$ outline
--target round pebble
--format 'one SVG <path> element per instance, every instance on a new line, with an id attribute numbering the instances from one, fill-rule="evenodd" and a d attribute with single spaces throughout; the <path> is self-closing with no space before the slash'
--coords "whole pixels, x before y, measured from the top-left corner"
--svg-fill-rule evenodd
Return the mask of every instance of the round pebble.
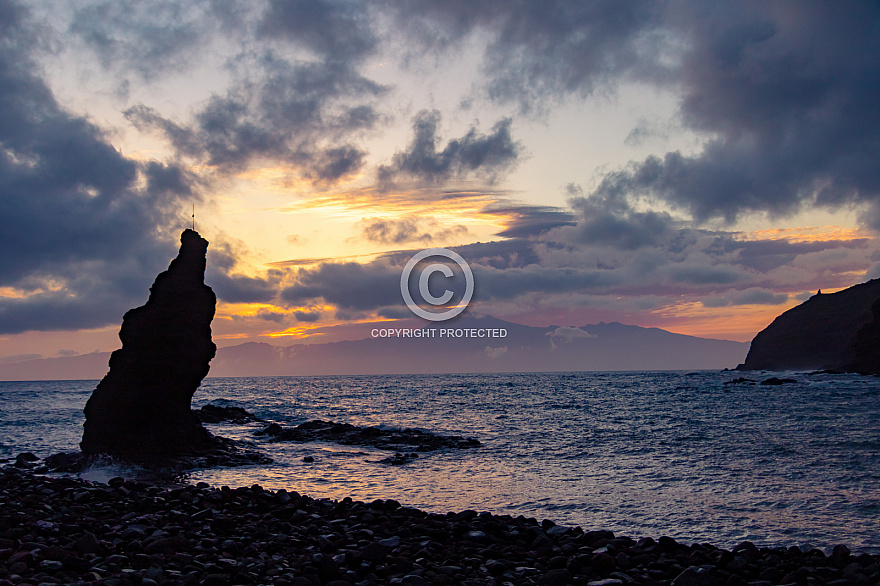
<path id="1" fill-rule="evenodd" d="M 0 525 L 0 584 L 78 583 L 127 584 L 256 584 L 301 585 L 400 584 L 406 586 L 456 584 L 629 586 L 671 584 L 677 586 L 773 584 L 880 584 L 880 558 L 839 545 L 828 554 L 818 550 L 803 551 L 796 547 L 760 548 L 746 541 L 729 551 L 707 544 L 685 544 L 668 537 L 632 539 L 604 530 L 587 531 L 521 517 L 464 511 L 441 516 L 402 506 L 396 501 L 317 500 L 293 492 L 265 490 L 258 486 L 218 489 L 203 483 L 193 486 L 151 486 L 115 479 L 108 486 L 75 478 L 46 478 L 16 467 L 0 468 L 0 517 L 16 521 Z"/>

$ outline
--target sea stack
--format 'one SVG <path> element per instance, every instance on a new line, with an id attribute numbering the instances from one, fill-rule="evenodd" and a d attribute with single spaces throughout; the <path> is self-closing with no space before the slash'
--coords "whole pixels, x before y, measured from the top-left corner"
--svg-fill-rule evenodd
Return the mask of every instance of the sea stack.
<path id="1" fill-rule="evenodd" d="M 86 418 L 81 446 L 84 455 L 108 454 L 138 461 L 160 460 L 176 456 L 203 454 L 213 451 L 219 443 L 201 424 L 191 411 L 191 398 L 209 370 L 209 364 L 217 350 L 212 340 L 210 326 L 215 311 L 216 295 L 204 282 L 208 242 L 193 230 L 187 229 L 182 233 L 179 253 L 167 270 L 156 277 L 146 304 L 125 313 L 119 335 L 123 348 L 112 352 L 109 371 L 93 392 L 84 409 Z"/>

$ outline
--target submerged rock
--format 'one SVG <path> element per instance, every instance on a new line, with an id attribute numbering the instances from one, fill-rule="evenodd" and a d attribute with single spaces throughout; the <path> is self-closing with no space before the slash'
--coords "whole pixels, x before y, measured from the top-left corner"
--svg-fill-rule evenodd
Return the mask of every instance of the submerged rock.
<path id="1" fill-rule="evenodd" d="M 457 436 L 442 436 L 414 429 L 384 429 L 377 427 L 360 427 L 349 424 L 314 420 L 303 423 L 293 429 L 285 429 L 273 423 L 256 434 L 272 436 L 272 441 L 293 441 L 297 442 L 328 441 L 346 445 L 368 446 L 400 452 L 410 451 L 427 452 L 447 448 L 458 449 L 480 447 L 479 440 Z"/>
<path id="2" fill-rule="evenodd" d="M 796 383 L 797 381 L 796 379 L 786 378 L 781 379 L 776 377 L 771 377 L 760 382 L 761 385 L 780 385 L 785 384 Z"/>
<path id="3" fill-rule="evenodd" d="M 215 423 L 228 422 L 240 424 L 255 422 L 262 422 L 265 421 L 241 407 L 226 407 L 208 404 L 199 409 L 194 409 L 193 414 L 203 423 Z"/>
<path id="4" fill-rule="evenodd" d="M 194 393 L 209 370 L 209 362 L 215 355 L 216 347 L 211 338 L 211 322 L 215 312 L 216 296 L 204 282 L 208 242 L 192 229 L 182 232 L 180 251 L 167 270 L 156 277 L 146 305 L 130 310 L 125 314 L 119 335 L 123 347 L 113 352 L 109 362 L 110 370 L 94 391 L 85 408 L 86 418 L 81 448 L 85 455 L 110 454 L 136 460 L 149 460 L 180 455 L 207 454 L 219 447 L 220 442 L 205 429 L 191 410 L 190 403 Z"/>
<path id="5" fill-rule="evenodd" d="M 44 459 L 44 463 L 48 470 L 62 472 L 71 472 L 78 471 L 83 462 L 84 456 L 79 452 L 70 452 L 66 453 L 60 453 L 52 455 Z"/>
<path id="6" fill-rule="evenodd" d="M 384 458 L 378 461 L 378 463 L 387 464 L 394 466 L 404 465 L 420 457 L 417 453 L 403 453 L 397 452 L 392 456 Z"/>

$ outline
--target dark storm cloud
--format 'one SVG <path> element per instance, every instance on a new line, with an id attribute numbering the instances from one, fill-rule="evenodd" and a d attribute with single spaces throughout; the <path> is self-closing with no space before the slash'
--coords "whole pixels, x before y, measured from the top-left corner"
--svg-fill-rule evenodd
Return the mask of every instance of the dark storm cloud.
<path id="1" fill-rule="evenodd" d="M 395 2 L 400 29 L 410 32 L 411 43 L 433 50 L 459 46 L 471 33 L 489 39 L 484 62 L 488 94 L 497 100 L 519 102 L 525 110 L 541 106 L 545 100 L 567 95 L 585 95 L 632 70 L 655 77 L 665 74 L 662 66 L 645 67 L 645 61 L 652 61 L 659 56 L 657 35 L 665 2 L 651 2 L 644 0 L 602 0 L 587 2 L 572 0 L 528 0 L 514 3 L 498 0 L 432 2 L 411 0 Z"/>
<path id="2" fill-rule="evenodd" d="M 143 79 L 150 80 L 163 73 L 184 68 L 195 55 L 195 50 L 208 32 L 214 22 L 210 9 L 211 3 L 203 1 L 179 2 L 174 0 L 145 2 L 134 0 L 115 0 L 95 3 L 82 2 L 74 5 L 74 12 L 70 26 L 70 32 L 82 39 L 85 44 L 95 52 L 104 67 L 125 77 L 131 72 L 135 72 Z"/>
<path id="3" fill-rule="evenodd" d="M 344 310 L 370 311 L 380 309 L 382 315 L 398 314 L 392 309 L 404 305 L 400 290 L 400 277 L 402 267 L 389 265 L 383 262 L 374 262 L 366 265 L 354 263 L 326 263 L 315 269 L 303 269 L 298 272 L 295 283 L 282 291 L 281 297 L 290 304 L 310 303 L 321 300 Z M 499 270 L 489 266 L 470 263 L 476 284 L 474 301 L 508 300 L 530 293 L 564 293 L 609 286 L 617 282 L 616 277 L 604 271 L 562 267 L 544 267 L 534 264 L 521 267 L 508 267 Z"/>
<path id="4" fill-rule="evenodd" d="M 221 240 L 210 244 L 208 252 L 205 281 L 215 292 L 220 300 L 230 303 L 266 303 L 272 301 L 277 295 L 280 283 L 286 272 L 283 268 L 271 268 L 264 277 L 252 277 L 234 273 L 240 258 L 246 254 L 246 248 L 243 244 Z"/>
<path id="5" fill-rule="evenodd" d="M 405 319 L 412 318 L 414 315 L 410 309 L 406 307 L 384 307 L 377 311 L 377 316 L 389 319 Z"/>
<path id="6" fill-rule="evenodd" d="M 208 270 L 206 274 L 206 284 L 212 287 L 220 300 L 230 303 L 263 303 L 272 301 L 276 297 L 278 290 L 278 282 L 274 280 L 230 274 L 217 270 Z"/>
<path id="7" fill-rule="evenodd" d="M 624 249 L 633 249 L 656 245 L 669 233 L 670 219 L 667 214 L 652 211 L 640 212 L 629 210 L 624 214 L 617 214 L 609 213 L 606 208 L 596 205 L 591 202 L 583 202 L 581 209 L 584 215 L 584 219 L 579 225 L 580 235 L 584 242 L 592 244 L 603 244 L 615 246 Z"/>
<path id="8" fill-rule="evenodd" d="M 685 127 L 709 138 L 694 155 L 674 151 L 651 157 L 607 176 L 595 193 L 603 198 L 609 189 L 622 191 L 629 197 L 648 195 L 664 199 L 700 221 L 718 217 L 733 222 L 745 212 L 793 213 L 814 205 L 835 208 L 861 202 L 870 206 L 861 219 L 869 225 L 880 229 L 880 107 L 880 26 L 880 6 L 875 2 L 710 2 L 683 0 L 670 2 L 538 0 L 511 3 L 498 0 L 436 2 L 402 1 L 394 3 L 402 30 L 411 31 L 412 41 L 429 50 L 448 50 L 472 35 L 488 40 L 484 58 L 485 90 L 497 100 L 522 102 L 524 109 L 543 109 L 558 99 L 608 90 L 629 79 L 681 93 L 679 118 Z M 658 218 L 642 217 L 648 231 L 659 229 Z M 631 137 L 635 141 L 646 132 L 640 125 Z M 643 246 L 636 234 L 627 246 Z"/>
<path id="9" fill-rule="evenodd" d="M 309 323 L 313 323 L 319 321 L 321 318 L 321 312 L 315 312 L 295 311 L 294 315 L 298 321 Z"/>
<path id="10" fill-rule="evenodd" d="M 304 163 L 303 176 L 317 185 L 332 184 L 340 179 L 358 172 L 364 165 L 366 153 L 353 145 L 346 145 L 317 152 Z"/>
<path id="11" fill-rule="evenodd" d="M 0 333 L 15 333 L 30 330 L 66 330 L 98 327 L 120 322 L 123 312 L 146 301 L 150 281 L 165 268 L 177 249 L 176 234 L 186 223 L 181 213 L 182 203 L 198 199 L 194 177 L 177 163 L 153 161 L 142 163 L 127 158 L 114 148 L 100 129 L 91 122 L 62 108 L 38 73 L 33 54 L 39 44 L 41 30 L 31 25 L 27 11 L 7 0 L 0 1 L 0 223 L 3 227 L 4 254 L 0 255 L 0 285 L 20 291 L 21 295 L 0 298 Z"/>
<path id="12" fill-rule="evenodd" d="M 271 0 L 260 24 L 259 31 L 284 38 L 294 43 L 308 48 L 329 61 L 348 61 L 358 60 L 372 53 L 378 41 L 369 26 L 366 4 L 352 1 L 299 0 Z"/>
<path id="13" fill-rule="evenodd" d="M 524 109 L 545 109 L 559 100 L 611 90 L 626 80 L 646 83 L 681 94 L 679 121 L 707 139 L 699 153 L 667 152 L 606 175 L 595 194 L 603 199 L 611 189 L 630 197 L 657 196 L 701 221 L 719 217 L 732 222 L 746 212 L 792 213 L 812 204 L 833 208 L 858 203 L 873 204 L 862 220 L 880 228 L 880 168 L 876 164 L 880 150 L 880 50 L 880 7 L 875 3 L 775 2 L 771 3 L 623 0 L 529 0 L 513 3 L 500 0 L 447 1 L 394 0 L 378 5 L 342 0 L 273 0 L 259 7 L 237 3 L 203 2 L 184 6 L 173 2 L 90 4 L 78 9 L 73 28 L 110 63 L 126 63 L 130 67 L 175 69 L 172 65 L 193 58 L 218 30 L 234 31 L 246 48 L 228 64 L 235 83 L 226 95 L 215 95 L 189 122 L 172 122 L 142 106 L 128 110 L 133 123 L 163 131 L 180 152 L 233 172 L 259 157 L 287 161 L 317 185 L 329 185 L 362 169 L 367 153 L 358 145 L 359 133 L 383 122 L 376 101 L 385 89 L 362 74 L 366 58 L 394 48 L 392 34 L 406 34 L 409 46 L 433 53 L 453 52 L 471 38 L 485 39 L 482 90 L 496 100 L 520 102 Z M 501 121 L 487 137 L 471 133 L 438 149 L 437 113 L 424 112 L 416 120 L 414 142 L 379 171 L 380 183 L 406 178 L 432 184 L 471 174 L 490 181 L 517 161 L 520 146 L 510 138 L 510 121 Z M 629 218 L 633 226 L 643 221 L 646 239 L 633 232 L 620 246 L 649 246 L 665 218 L 648 214 Z M 295 60 L 286 48 L 302 49 L 309 55 Z M 641 122 L 630 137 L 637 141 L 646 131 Z M 585 238 L 603 238 L 587 228 Z"/>
<path id="14" fill-rule="evenodd" d="M 825 240 L 794 242 L 782 239 L 777 239 L 750 241 L 731 240 L 728 244 L 728 248 L 741 250 L 741 257 L 746 258 L 765 256 L 774 256 L 779 255 L 792 256 L 825 250 L 844 247 L 851 248 L 863 248 L 870 240 L 863 238 L 849 240 Z"/>
<path id="15" fill-rule="evenodd" d="M 620 277 L 608 271 L 570 267 L 529 265 L 522 267 L 500 270 L 482 266 L 472 266 L 475 283 L 474 299 L 478 301 L 501 300 L 510 300 L 528 294 L 561 294 L 575 292 L 598 292 L 606 288 L 620 283 Z"/>
<path id="16" fill-rule="evenodd" d="M 531 241 L 524 239 L 507 239 L 505 240 L 473 243 L 450 248 L 461 255 L 468 263 L 479 264 L 498 269 L 520 267 L 541 262 L 540 258 L 536 255 Z M 401 250 L 388 253 L 381 257 L 382 261 L 401 267 L 415 254 L 418 250 Z"/>
<path id="17" fill-rule="evenodd" d="M 571 190 L 572 213 L 544 206 L 492 206 L 480 213 L 507 221 L 502 242 L 478 243 L 456 248 L 474 266 L 480 300 L 510 300 L 526 296 L 606 293 L 713 292 L 708 304 L 781 303 L 766 275 L 779 267 L 815 259 L 836 246 L 851 266 L 860 262 L 856 243 L 741 242 L 729 234 L 693 229 L 685 220 L 734 219 L 747 212 L 791 213 L 812 205 L 832 207 L 880 201 L 880 50 L 880 9 L 876 3 L 639 1 L 503 0 L 392 0 L 378 4 L 337 0 L 269 0 L 260 4 L 229 1 L 76 2 L 71 31 L 93 49 L 110 73 L 150 80 L 183 72 L 218 44 L 238 54 L 224 56 L 229 87 L 196 104 L 190 116 L 173 120 L 151 104 L 133 104 L 125 114 L 136 127 L 161 132 L 176 150 L 176 160 L 142 163 L 123 156 L 94 123 L 61 108 L 41 75 L 34 51 L 51 46 L 18 3 L 0 0 L 0 220 L 4 227 L 4 253 L 0 258 L 0 283 L 26 295 L 0 298 L 0 332 L 101 326 L 118 322 L 124 310 L 144 302 L 149 281 L 173 258 L 183 208 L 199 194 L 199 183 L 186 166 L 192 162 L 232 174 L 264 159 L 284 163 L 317 186 L 327 187 L 363 171 L 368 157 L 361 140 L 394 117 L 379 104 L 389 90 L 365 74 L 368 58 L 382 55 L 399 31 L 428 51 L 451 52 L 476 38 L 486 43 L 479 93 L 528 110 L 545 110 L 559 101 L 612 90 L 625 80 L 650 84 L 681 96 L 677 120 L 704 142 L 692 153 L 660 153 L 603 176 L 591 194 Z M 208 279 L 224 302 L 269 302 L 284 282 L 283 301 L 294 306 L 321 299 L 352 315 L 366 311 L 400 315 L 399 273 L 411 250 L 390 255 L 368 265 L 323 263 L 291 273 L 252 277 L 235 274 L 238 251 L 212 256 Z M 412 142 L 376 171 L 380 186 L 408 182 L 422 188 L 460 179 L 495 180 L 518 164 L 524 147 L 512 137 L 510 118 L 450 140 L 439 136 L 440 114 L 424 110 L 414 118 Z M 429 242 L 443 235 L 420 220 L 377 220 L 364 225 L 364 238 L 381 243 Z M 633 145 L 655 131 L 641 121 L 628 140 Z M 863 216 L 880 228 L 880 205 Z M 309 321 L 315 312 L 300 312 L 296 319 Z"/>
<path id="18" fill-rule="evenodd" d="M 481 214 L 503 218 L 507 227 L 496 235 L 508 238 L 526 238 L 532 236 L 537 236 L 554 228 L 575 225 L 575 215 L 566 210 L 549 206 L 511 205 L 495 205 L 482 210 Z"/>
<path id="19" fill-rule="evenodd" d="M 778 294 L 768 290 L 759 288 L 750 288 L 742 291 L 731 291 L 723 295 L 715 296 L 710 296 L 702 299 L 702 305 L 706 307 L 719 307 L 735 305 L 780 305 L 788 301 L 788 294 Z"/>
<path id="20" fill-rule="evenodd" d="M 374 126 L 379 118 L 372 105 L 358 102 L 376 98 L 385 91 L 381 86 L 361 76 L 345 64 L 305 62 L 292 63 L 274 56 L 259 59 L 258 67 L 262 72 L 253 80 L 239 83 L 224 96 L 214 95 L 195 116 L 191 125 L 173 122 L 146 105 L 136 105 L 126 111 L 126 118 L 139 129 L 154 129 L 165 135 L 179 153 L 204 162 L 223 172 L 234 172 L 246 168 L 252 161 L 260 159 L 279 161 L 301 168 L 301 173 L 316 184 L 330 183 L 360 170 L 366 153 L 356 146 L 346 143 L 324 146 L 326 140 L 339 141 Z"/>
<path id="21" fill-rule="evenodd" d="M 647 271 L 657 270 L 683 290 L 696 288 L 706 290 L 754 282 L 757 272 L 764 275 L 801 257 L 841 248 L 857 251 L 866 248 L 869 240 L 863 239 L 800 242 L 783 239 L 749 241 L 737 233 L 692 228 L 692 223 L 677 219 L 668 213 L 649 210 L 637 211 L 627 194 L 626 186 L 606 177 L 601 188 L 587 197 L 577 185 L 569 185 L 570 205 L 580 214 L 575 227 L 564 226 L 553 230 L 538 239 L 542 242 L 569 247 L 580 255 L 581 263 L 594 259 L 597 267 L 615 270 L 642 266 L 629 278 L 644 277 Z M 862 254 L 847 254 L 847 263 L 857 263 Z M 638 286 L 650 281 L 640 279 Z"/>
<path id="22" fill-rule="evenodd" d="M 869 243 L 869 239 L 835 240 L 825 240 L 801 242 L 793 242 L 783 239 L 761 240 L 757 241 L 737 240 L 730 237 L 719 237 L 713 245 L 712 250 L 726 254 L 736 252 L 739 263 L 747 267 L 758 271 L 765 272 L 790 263 L 798 256 L 829 250 L 842 248 L 857 249 L 865 248 Z"/>
<path id="23" fill-rule="evenodd" d="M 74 330 L 99 327 L 122 321 L 122 315 L 132 306 L 131 301 L 141 304 L 147 299 L 136 300 L 119 295 L 114 295 L 114 291 L 103 291 L 97 286 L 86 287 L 76 283 L 62 291 L 40 293 L 24 299 L 0 298 L 0 334 L 13 334 L 32 330 L 43 331 Z M 144 285 L 144 291 L 150 285 L 147 281 Z"/>
<path id="24" fill-rule="evenodd" d="M 162 132 L 179 154 L 208 164 L 222 172 L 237 172 L 257 159 L 279 161 L 298 169 L 302 176 L 317 185 L 329 185 L 362 169 L 366 153 L 353 142 L 356 133 L 373 127 L 380 119 L 373 102 L 385 89 L 358 73 L 358 65 L 375 50 L 376 40 L 364 3 L 329 0 L 271 1 L 265 4 L 203 0 L 186 3 L 170 0 L 139 2 L 130 1 L 85 3 L 75 8 L 70 30 L 97 54 L 103 66 L 125 85 L 132 70 L 148 82 L 163 75 L 177 75 L 203 60 L 206 53 L 230 40 L 240 43 L 239 54 L 220 53 L 232 82 L 227 92 L 214 94 L 185 121 L 168 119 L 149 104 L 134 104 L 127 109 L 126 116 L 138 129 Z M 303 49 L 306 55 L 290 56 L 290 47 Z"/>
<path id="25" fill-rule="evenodd" d="M 177 192 L 138 190 L 135 184 L 141 172 L 157 177 L 167 169 L 161 166 L 146 169 L 121 155 L 108 143 L 100 130 L 88 121 L 68 114 L 60 107 L 43 81 L 32 72 L 38 70 L 31 58 L 32 35 L 37 34 L 18 5 L 4 1 L 0 3 L 0 32 L 3 49 L 0 53 L 0 222 L 4 227 L 4 254 L 0 256 L 0 285 L 21 288 L 34 294 L 23 298 L 4 298 L 0 304 L 0 332 L 9 333 L 32 329 L 66 329 L 100 326 L 120 317 L 122 306 L 113 297 L 113 293 L 124 293 L 140 271 L 158 269 L 159 259 L 173 249 L 155 231 L 173 221 Z M 74 287 L 60 292 L 50 290 L 49 282 L 66 281 Z M 105 283 L 115 271 L 121 278 Z"/>
<path id="26" fill-rule="evenodd" d="M 698 285 L 717 284 L 725 285 L 732 284 L 742 281 L 745 277 L 743 273 L 731 267 L 719 267 L 711 266 L 690 266 L 674 267 L 670 270 L 670 274 L 677 283 Z"/>
<path id="27" fill-rule="evenodd" d="M 216 93 L 194 111 L 190 120 L 173 120 L 161 114 L 149 104 L 134 104 L 125 113 L 128 120 L 141 130 L 154 130 L 164 135 L 180 155 L 209 165 L 221 173 L 235 173 L 262 159 L 287 164 L 317 186 L 328 186 L 361 170 L 367 153 L 355 143 L 364 131 L 374 128 L 383 118 L 377 110 L 377 100 L 387 89 L 358 72 L 363 60 L 374 53 L 376 41 L 364 3 L 324 0 L 270 1 L 263 10 L 234 4 L 232 9 L 239 19 L 234 31 L 228 31 L 228 6 L 218 2 L 202 4 L 204 20 L 215 23 L 203 25 L 207 32 L 200 49 L 217 41 L 217 31 L 226 31 L 243 41 L 240 53 L 227 57 L 226 68 L 232 79 L 226 92 Z M 200 58 L 197 52 L 188 58 Z M 189 54 L 183 47 L 180 54 Z"/>
<path id="28" fill-rule="evenodd" d="M 688 212 L 699 221 L 717 217 L 734 222 L 742 213 L 756 211 L 786 214 L 814 204 L 833 208 L 866 201 L 876 209 L 880 188 L 880 110 L 875 106 L 880 100 L 880 27 L 880 4 L 855 2 L 835 3 L 680 3 L 669 13 L 688 42 L 678 73 L 682 91 L 681 116 L 686 126 L 711 137 L 695 156 L 672 151 L 661 157 L 653 156 L 607 176 L 595 193 L 600 196 L 611 190 L 658 196 Z M 865 217 L 874 227 L 880 227 L 876 214 Z"/>
<path id="29" fill-rule="evenodd" d="M 621 284 L 620 276 L 607 271 L 563 266 L 541 266 L 540 260 L 531 249 L 532 243 L 522 239 L 473 244 L 452 248 L 464 257 L 472 269 L 476 285 L 474 301 L 509 300 L 528 294 L 561 294 L 588 290 L 599 291 Z M 281 297 L 290 304 L 312 303 L 321 300 L 345 311 L 353 310 L 362 312 L 377 311 L 382 317 L 408 317 L 400 291 L 400 279 L 403 266 L 417 250 L 392 252 L 369 264 L 347 263 L 323 263 L 315 269 L 299 269 L 292 285 L 282 291 Z"/>
<path id="30" fill-rule="evenodd" d="M 373 243 L 386 244 L 397 244 L 418 241 L 428 242 L 432 239 L 431 235 L 425 232 L 420 233 L 419 218 L 411 217 L 412 218 L 396 219 L 368 218 L 361 222 L 361 237 Z"/>
<path id="31" fill-rule="evenodd" d="M 147 191 L 155 193 L 194 195 L 193 187 L 197 182 L 197 177 L 187 169 L 175 163 L 162 163 L 155 161 L 150 161 L 143 166 L 143 173 L 147 181 Z"/>
<path id="32" fill-rule="evenodd" d="M 11 334 L 32 330 L 43 331 L 71 330 L 100 327 L 120 323 L 123 315 L 128 309 L 141 305 L 146 301 L 150 284 L 158 272 L 164 270 L 175 252 L 170 240 L 153 243 L 152 248 L 147 243 L 116 239 L 121 253 L 132 255 L 123 259 L 117 254 L 97 250 L 90 258 L 75 262 L 68 261 L 64 267 L 54 263 L 40 267 L 19 281 L 12 281 L 10 286 L 24 290 L 28 296 L 21 298 L 0 296 L 0 333 Z M 112 246 L 115 240 L 109 236 L 98 243 Z M 52 290 L 59 285 L 61 290 Z"/>
<path id="33" fill-rule="evenodd" d="M 271 311 L 266 309 L 259 309 L 256 315 L 257 318 L 267 321 L 270 321 L 276 323 L 281 323 L 285 320 L 286 316 L 285 314 L 278 312 Z M 240 317 L 239 315 L 234 317 Z"/>
<path id="34" fill-rule="evenodd" d="M 601 303 L 618 303 L 612 300 L 646 298 L 650 304 L 636 307 L 642 309 L 668 303 L 669 298 L 705 299 L 707 307 L 742 305 L 780 305 L 788 300 L 787 289 L 815 289 L 816 270 L 807 267 L 828 265 L 829 269 L 822 272 L 820 287 L 835 287 L 851 277 L 850 272 L 866 265 L 867 251 L 862 241 L 806 242 L 770 241 L 766 243 L 737 240 L 736 234 L 670 226 L 664 238 L 655 245 L 632 248 L 619 247 L 617 237 L 603 243 L 585 243 L 577 237 L 579 227 L 565 226 L 549 232 L 536 239 L 512 239 L 453 247 L 467 261 L 475 277 L 474 303 L 491 311 L 493 304 L 566 305 L 582 307 L 592 299 L 605 298 Z M 323 302 L 339 307 L 343 314 L 368 317 L 371 311 L 383 317 L 409 317 L 398 289 L 402 267 L 417 250 L 399 250 L 367 264 L 341 264 L 323 263 L 316 268 L 300 270 L 282 296 L 291 305 Z M 771 258 L 778 253 L 793 255 L 780 277 L 785 284 L 775 290 L 772 273 L 755 271 L 751 262 L 763 256 Z"/>
<path id="35" fill-rule="evenodd" d="M 523 148 L 519 142 L 513 140 L 510 130 L 512 119 L 504 119 L 495 124 L 488 135 L 481 135 L 474 126 L 462 138 L 450 140 L 441 151 L 437 151 L 438 135 L 438 125 L 441 119 L 440 112 L 423 110 L 413 118 L 413 140 L 405 151 L 396 153 L 391 164 L 380 166 L 378 172 L 379 183 L 384 185 L 391 184 L 398 178 L 410 179 L 427 184 L 442 183 L 453 178 L 461 178 L 473 175 L 483 178 L 491 183 L 499 173 L 506 171 L 514 166 Z"/>
<path id="36" fill-rule="evenodd" d="M 455 247 L 455 251 L 462 255 L 467 261 L 476 263 L 499 269 L 518 267 L 539 263 L 540 259 L 535 253 L 532 243 L 525 239 L 511 238 L 506 240 L 487 242 L 479 242 Z"/>
<path id="37" fill-rule="evenodd" d="M 668 213 L 652 211 L 638 211 L 633 208 L 626 196 L 625 190 L 615 186 L 587 197 L 582 196 L 581 187 L 574 185 L 568 185 L 567 190 L 572 197 L 569 202 L 573 209 L 580 214 L 574 233 L 577 240 L 583 243 L 610 246 L 625 250 L 631 250 L 664 244 L 679 233 L 674 221 Z"/>
<path id="38" fill-rule="evenodd" d="M 460 238 L 468 234 L 467 228 L 461 224 L 444 228 L 433 218 L 427 217 L 411 216 L 403 218 L 366 218 L 360 222 L 361 239 L 378 244 L 402 244 L 412 242 L 429 243 L 456 237 Z"/>
<path id="39" fill-rule="evenodd" d="M 321 299 L 344 310 L 369 310 L 402 303 L 400 288 L 400 268 L 392 267 L 381 263 L 375 262 L 366 265 L 355 263 L 324 263 L 314 269 L 301 269 L 297 272 L 294 284 L 282 290 L 280 298 L 291 304 L 301 304 Z"/>

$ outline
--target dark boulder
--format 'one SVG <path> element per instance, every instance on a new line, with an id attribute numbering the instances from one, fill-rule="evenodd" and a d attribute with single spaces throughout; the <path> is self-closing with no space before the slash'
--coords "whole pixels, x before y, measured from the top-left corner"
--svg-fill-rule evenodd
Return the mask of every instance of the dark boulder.
<path id="1" fill-rule="evenodd" d="M 775 386 L 779 385 L 792 383 L 796 383 L 797 381 L 796 379 L 786 378 L 781 379 L 776 377 L 771 377 L 760 382 L 760 385 L 768 385 Z"/>
<path id="2" fill-rule="evenodd" d="M 378 461 L 378 463 L 387 464 L 394 466 L 404 465 L 414 460 L 419 458 L 419 455 L 415 453 L 402 453 L 398 452 L 393 456 L 389 456 Z"/>
<path id="3" fill-rule="evenodd" d="M 194 409 L 193 412 L 202 423 L 215 423 L 228 422 L 240 424 L 244 424 L 254 422 L 263 422 L 263 420 L 255 415 L 240 407 L 224 407 L 211 404 L 208 404 L 199 409 Z"/>
<path id="4" fill-rule="evenodd" d="M 75 452 L 70 452 L 66 453 L 59 453 L 48 457 L 44 459 L 44 463 L 49 470 L 60 472 L 78 472 L 83 462 L 83 457 L 81 453 Z"/>
<path id="5" fill-rule="evenodd" d="M 385 429 L 377 427 L 360 427 L 345 423 L 311 420 L 288 430 L 274 423 L 255 434 L 271 436 L 271 441 L 290 441 L 297 442 L 328 441 L 346 445 L 368 446 L 401 452 L 409 451 L 420 452 L 429 452 L 442 449 L 462 449 L 475 448 L 481 445 L 478 440 L 459 436 L 445 436 L 414 429 Z"/>
<path id="6" fill-rule="evenodd" d="M 216 296 L 204 282 L 208 242 L 192 229 L 182 232 L 180 251 L 167 270 L 156 277 L 146 305 L 130 310 L 125 314 L 120 332 L 122 348 L 113 352 L 109 362 L 110 370 L 94 391 L 85 408 L 86 418 L 81 448 L 85 455 L 110 454 L 133 460 L 151 460 L 183 455 L 205 454 L 214 451 L 221 444 L 201 424 L 190 408 L 192 396 L 209 370 L 209 362 L 215 355 L 216 347 L 211 338 L 211 322 L 215 312 Z"/>

